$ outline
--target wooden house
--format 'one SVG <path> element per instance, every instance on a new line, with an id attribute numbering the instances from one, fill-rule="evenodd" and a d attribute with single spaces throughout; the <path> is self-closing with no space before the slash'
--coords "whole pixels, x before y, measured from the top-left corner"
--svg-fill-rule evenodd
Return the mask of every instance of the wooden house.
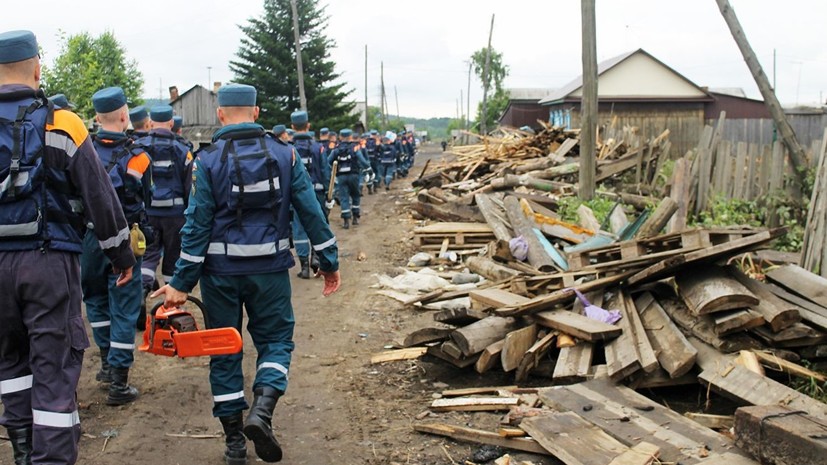
<path id="1" fill-rule="evenodd" d="M 200 85 L 196 85 L 179 95 L 176 87 L 170 88 L 170 103 L 175 114 L 183 117 L 182 135 L 189 140 L 197 147 L 201 144 L 209 144 L 213 135 L 221 126 L 216 113 L 218 106 L 217 93 Z M 216 90 L 221 84 L 216 83 Z"/>
<path id="2" fill-rule="evenodd" d="M 540 88 L 513 88 L 507 90 L 509 94 L 509 101 L 507 106 L 499 120 L 499 124 L 504 126 L 518 127 L 527 126 L 537 129 L 539 127 L 537 120 L 548 121 L 548 110 L 538 102 L 554 92 L 554 89 Z"/>

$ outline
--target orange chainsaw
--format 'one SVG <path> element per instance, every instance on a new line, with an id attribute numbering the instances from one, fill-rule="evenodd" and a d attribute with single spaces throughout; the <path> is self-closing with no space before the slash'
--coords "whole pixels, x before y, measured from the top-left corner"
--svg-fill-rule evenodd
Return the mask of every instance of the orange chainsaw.
<path id="1" fill-rule="evenodd" d="M 200 356 L 227 355 L 239 353 L 242 349 L 242 338 L 237 329 L 230 327 L 200 330 L 192 313 L 180 307 L 166 309 L 161 302 L 154 306 L 147 316 L 147 322 L 142 344 L 139 350 L 157 355 L 170 356 L 177 356 L 182 358 Z M 205 325 L 209 326 L 206 313 L 201 301 L 193 297 L 188 297 L 188 301 L 198 307 L 204 317 Z"/>

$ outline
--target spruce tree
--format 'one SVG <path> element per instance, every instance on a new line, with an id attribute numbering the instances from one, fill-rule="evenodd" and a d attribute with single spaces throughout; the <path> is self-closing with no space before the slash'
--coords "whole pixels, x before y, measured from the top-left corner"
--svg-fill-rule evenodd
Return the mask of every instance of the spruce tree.
<path id="1" fill-rule="evenodd" d="M 261 109 L 259 122 L 268 129 L 277 124 L 289 124 L 289 114 L 300 107 L 296 56 L 290 0 L 264 0 L 264 13 L 259 17 L 249 19 L 247 24 L 240 27 L 244 35 L 235 60 L 230 62 L 230 67 L 235 75 L 235 82 L 253 85 L 258 89 L 258 104 Z M 301 40 L 305 90 L 309 115 L 314 128 L 328 127 L 332 130 L 350 127 L 358 120 L 358 116 L 350 114 L 356 104 L 348 101 L 351 91 L 345 90 L 345 84 L 340 81 L 341 74 L 337 73 L 329 52 L 335 47 L 335 42 L 323 34 L 328 19 L 324 7 L 320 7 L 317 0 L 297 0 L 297 7 Z"/>

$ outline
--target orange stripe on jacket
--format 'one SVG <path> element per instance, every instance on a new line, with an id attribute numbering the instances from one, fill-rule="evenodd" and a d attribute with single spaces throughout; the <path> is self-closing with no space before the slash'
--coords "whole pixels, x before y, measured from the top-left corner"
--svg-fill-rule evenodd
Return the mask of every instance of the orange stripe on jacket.
<path id="1" fill-rule="evenodd" d="M 70 111 L 61 109 L 54 112 L 54 124 L 46 124 L 46 131 L 58 130 L 66 133 L 72 139 L 76 146 L 80 147 L 89 135 L 85 125 L 78 115 Z"/>

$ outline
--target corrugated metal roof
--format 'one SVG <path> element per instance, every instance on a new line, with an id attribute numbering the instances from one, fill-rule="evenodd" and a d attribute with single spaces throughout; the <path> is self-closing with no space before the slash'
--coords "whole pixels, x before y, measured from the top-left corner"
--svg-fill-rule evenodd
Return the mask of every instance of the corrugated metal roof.
<path id="1" fill-rule="evenodd" d="M 542 99 L 539 103 L 542 104 L 555 102 L 563 99 L 570 94 L 582 87 L 583 83 L 582 74 L 562 87 L 552 94 Z M 642 51 L 642 49 L 631 51 L 598 63 L 598 76 L 612 68 L 637 52 Z"/>
<path id="2" fill-rule="evenodd" d="M 737 87 L 708 87 L 707 91 L 711 93 L 726 95 L 742 98 L 748 98 L 743 88 Z"/>
<path id="3" fill-rule="evenodd" d="M 508 91 L 510 100 L 529 100 L 538 101 L 549 95 L 556 92 L 556 89 L 550 88 L 511 88 L 506 90 Z"/>

